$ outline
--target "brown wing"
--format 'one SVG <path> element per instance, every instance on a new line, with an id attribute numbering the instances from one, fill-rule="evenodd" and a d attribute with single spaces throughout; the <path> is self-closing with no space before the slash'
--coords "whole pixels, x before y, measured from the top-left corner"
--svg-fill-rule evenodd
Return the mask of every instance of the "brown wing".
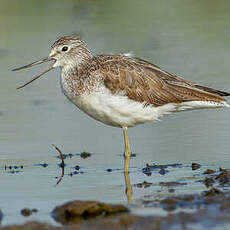
<path id="1" fill-rule="evenodd" d="M 218 102 L 225 101 L 224 96 L 230 95 L 229 93 L 223 92 L 200 85 L 191 82 L 162 70 L 159 67 L 141 59 L 135 58 L 130 58 L 123 55 L 100 55 L 96 57 L 100 67 L 100 72 L 104 79 L 105 86 L 113 93 L 122 92 L 131 99 L 145 103 L 148 105 L 152 104 L 156 106 L 160 106 L 169 103 L 179 103 L 187 101 L 211 101 Z"/>

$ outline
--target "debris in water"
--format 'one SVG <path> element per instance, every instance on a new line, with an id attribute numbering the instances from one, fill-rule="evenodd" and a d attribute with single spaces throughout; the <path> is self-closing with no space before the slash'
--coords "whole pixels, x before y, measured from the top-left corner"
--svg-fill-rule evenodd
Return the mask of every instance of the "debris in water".
<path id="1" fill-rule="evenodd" d="M 90 157 L 91 155 L 91 153 L 87 152 L 86 153 L 85 151 L 81 153 L 80 156 L 80 157 L 84 159 Z"/>
<path id="2" fill-rule="evenodd" d="M 58 151 L 60 155 L 61 163 L 59 165 L 62 169 L 62 173 L 60 178 L 59 179 L 56 184 L 57 185 L 61 182 L 64 176 L 64 170 L 65 166 L 63 154 L 61 150 L 56 146 L 53 144 L 51 145 Z"/>
<path id="3" fill-rule="evenodd" d="M 197 163 L 192 163 L 191 168 L 193 169 L 191 170 L 196 170 L 202 167 L 201 166 L 201 165 Z"/>
<path id="4" fill-rule="evenodd" d="M 38 211 L 38 210 L 34 208 L 34 209 L 25 208 L 21 210 L 21 215 L 25 216 L 26 217 L 27 217 L 33 214 L 33 213 L 37 213 Z"/>

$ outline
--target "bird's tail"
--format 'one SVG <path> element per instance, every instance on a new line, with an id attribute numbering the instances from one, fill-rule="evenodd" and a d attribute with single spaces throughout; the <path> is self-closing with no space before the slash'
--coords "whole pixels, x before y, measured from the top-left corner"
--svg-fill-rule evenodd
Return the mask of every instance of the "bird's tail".
<path id="1" fill-rule="evenodd" d="M 216 94 L 222 96 L 230 96 L 230 93 L 218 90 L 204 86 L 200 85 L 195 85 L 195 87 L 201 90 L 211 93 Z"/>

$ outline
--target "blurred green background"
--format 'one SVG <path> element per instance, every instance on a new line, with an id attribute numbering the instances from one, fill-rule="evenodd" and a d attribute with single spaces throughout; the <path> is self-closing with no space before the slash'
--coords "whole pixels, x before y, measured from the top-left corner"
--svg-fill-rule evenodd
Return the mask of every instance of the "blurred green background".
<path id="1" fill-rule="evenodd" d="M 230 0 L 169 0 L 119 0 L 115 1 L 103 0 L 51 0 L 47 1 L 43 0 L 0 0 L 0 128 L 0 159 L 2 164 L 21 163 L 28 165 L 24 174 L 14 175 L 0 174 L 1 180 L 5 183 L 1 203 L 13 215 L 15 206 L 9 207 L 7 200 L 12 199 L 21 207 L 29 202 L 33 205 L 37 205 L 46 212 L 47 206 L 52 207 L 56 203 L 76 196 L 80 199 L 100 199 L 99 195 L 103 194 L 106 201 L 125 201 L 122 187 L 123 179 L 120 175 L 106 186 L 104 171 L 105 167 L 122 168 L 123 137 L 120 129 L 108 127 L 88 117 L 68 102 L 60 89 L 59 82 L 60 70 L 54 70 L 20 91 L 15 88 L 30 79 L 45 68 L 45 66 L 35 67 L 28 70 L 11 73 L 11 69 L 49 55 L 50 46 L 58 37 L 66 35 L 74 35 L 81 36 L 88 44 L 94 54 L 132 52 L 137 56 L 148 60 L 168 71 L 215 88 L 230 91 L 229 65 L 230 55 L 230 32 L 229 28 L 230 14 Z M 229 109 L 220 109 L 185 112 L 162 118 L 163 122 L 152 124 L 146 124 L 129 130 L 132 148 L 137 157 L 132 160 L 132 167 L 138 171 L 148 162 L 164 163 L 169 162 L 190 163 L 194 161 L 205 164 L 214 164 L 222 166 L 230 164 L 229 142 L 230 136 Z M 42 161 L 46 161 L 52 164 L 56 164 L 56 153 L 51 146 L 53 142 L 67 152 L 80 152 L 85 150 L 96 154 L 93 158 L 82 162 L 89 172 L 93 166 L 93 172 L 73 182 L 64 182 L 70 190 L 60 186 L 58 189 L 51 188 L 56 168 L 48 168 L 46 172 L 34 171 L 33 164 Z M 71 188 L 82 187 L 73 194 Z M 142 175 L 137 174 L 133 182 Z M 15 190 L 21 191 L 15 197 Z M 24 192 L 25 187 L 31 196 Z M 53 201 L 49 204 L 51 196 Z M 9 216 L 9 222 L 13 220 Z"/>
<path id="2" fill-rule="evenodd" d="M 122 137 L 120 129 L 107 128 L 87 117 L 67 102 L 65 98 L 61 93 L 59 85 L 60 70 L 53 71 L 21 91 L 14 90 L 18 86 L 46 67 L 40 67 L 16 73 L 9 71 L 15 67 L 48 55 L 52 43 L 59 37 L 65 35 L 79 35 L 88 43 L 94 54 L 103 53 L 111 53 L 132 52 L 137 56 L 147 59 L 167 70 L 191 80 L 196 81 L 225 90 L 230 90 L 229 75 L 229 50 L 230 46 L 229 31 L 229 1 L 214 1 L 174 0 L 170 1 L 150 0 L 141 1 L 137 0 L 117 1 L 88 0 L 72 1 L 33 1 L 17 0 L 7 1 L 1 0 L 0 15 L 0 61 L 1 75 L 0 82 L 1 104 L 1 126 L 0 141 L 6 152 L 10 148 L 19 150 L 26 152 L 30 144 L 44 152 L 48 143 L 54 141 L 70 148 L 85 149 L 98 152 L 122 152 Z M 205 148 L 209 155 L 214 155 L 219 146 L 228 147 L 228 111 L 207 110 L 180 114 L 172 118 L 163 118 L 166 122 L 159 125 L 145 125 L 131 131 L 131 137 L 135 152 L 160 152 L 167 155 L 167 149 L 178 157 L 177 151 L 183 152 L 183 159 L 192 156 L 186 151 L 200 152 L 200 148 Z M 199 147 L 193 146 L 192 150 L 181 151 L 180 149 L 191 144 Z M 185 137 L 179 149 L 175 140 Z M 100 133 L 96 141 L 94 135 Z M 208 142 L 210 147 L 206 147 Z"/>

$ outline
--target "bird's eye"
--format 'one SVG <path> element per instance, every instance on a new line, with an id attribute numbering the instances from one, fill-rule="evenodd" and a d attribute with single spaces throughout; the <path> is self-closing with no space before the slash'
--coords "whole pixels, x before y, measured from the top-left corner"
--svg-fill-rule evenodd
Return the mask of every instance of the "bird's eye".
<path id="1" fill-rule="evenodd" d="M 64 52 L 68 50 L 68 47 L 67 46 L 63 46 L 62 48 L 62 52 L 63 50 Z"/>

